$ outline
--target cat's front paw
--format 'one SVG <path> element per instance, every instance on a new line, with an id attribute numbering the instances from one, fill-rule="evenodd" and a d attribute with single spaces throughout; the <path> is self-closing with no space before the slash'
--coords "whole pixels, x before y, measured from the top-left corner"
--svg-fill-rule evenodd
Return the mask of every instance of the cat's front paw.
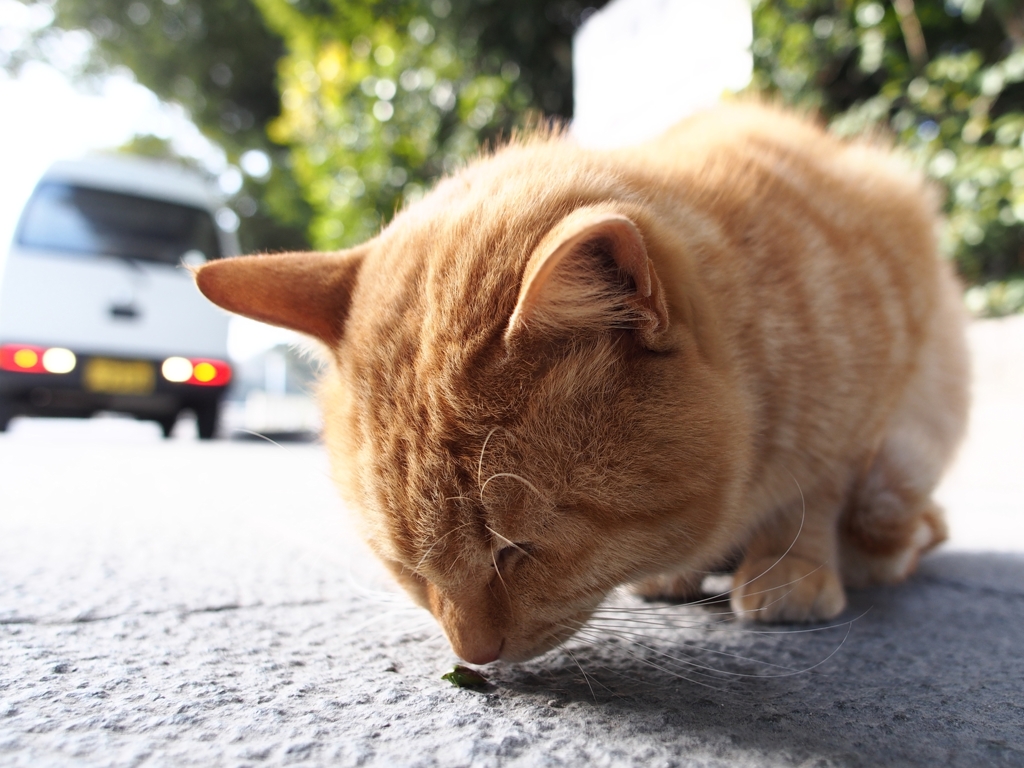
<path id="1" fill-rule="evenodd" d="M 691 602 L 701 599 L 703 595 L 701 589 L 703 574 L 663 574 L 648 578 L 633 585 L 633 591 L 645 599 L 655 601 L 682 602 Z"/>
<path id="2" fill-rule="evenodd" d="M 736 572 L 730 601 L 733 611 L 742 619 L 766 622 L 812 622 L 829 620 L 840 614 L 847 604 L 841 580 L 834 569 L 799 557 L 788 556 L 781 559 L 767 557 L 744 562 Z"/>

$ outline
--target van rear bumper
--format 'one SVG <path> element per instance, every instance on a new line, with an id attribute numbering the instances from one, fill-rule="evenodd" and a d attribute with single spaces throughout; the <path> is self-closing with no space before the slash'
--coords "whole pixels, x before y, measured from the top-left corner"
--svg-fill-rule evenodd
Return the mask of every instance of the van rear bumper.
<path id="1" fill-rule="evenodd" d="M 184 409 L 200 410 L 215 407 L 229 386 L 204 386 L 166 381 L 160 374 L 161 360 L 132 358 L 131 362 L 147 362 L 153 366 L 154 378 L 151 387 L 144 393 L 97 391 L 86 386 L 83 373 L 91 356 L 79 355 L 75 369 L 66 374 L 32 373 L 0 369 L 0 407 L 10 416 L 88 417 L 102 411 L 125 413 L 143 419 L 163 420 L 171 418 Z M 112 356 L 97 356 L 109 360 L 119 359 Z"/>

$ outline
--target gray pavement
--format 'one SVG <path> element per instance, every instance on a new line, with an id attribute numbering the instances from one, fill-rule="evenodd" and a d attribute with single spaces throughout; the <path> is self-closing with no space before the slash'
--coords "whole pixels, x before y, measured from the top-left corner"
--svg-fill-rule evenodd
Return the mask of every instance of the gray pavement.
<path id="1" fill-rule="evenodd" d="M 622 595 L 600 631 L 528 664 L 488 667 L 493 686 L 482 694 L 454 688 L 439 678 L 455 660 L 434 623 L 396 590 L 358 541 L 327 477 L 326 459 L 318 446 L 160 440 L 155 427 L 114 419 L 79 422 L 18 421 L 0 440 L 0 766 L 351 765 L 471 766 L 864 766 L 887 765 L 1024 766 L 1024 317 L 975 324 L 970 331 L 979 376 L 969 442 L 939 496 L 949 507 L 953 541 L 923 562 L 919 574 L 901 587 L 854 592 L 849 610 L 834 627 L 807 632 L 747 629 L 732 622 L 722 607 L 652 607 Z"/>

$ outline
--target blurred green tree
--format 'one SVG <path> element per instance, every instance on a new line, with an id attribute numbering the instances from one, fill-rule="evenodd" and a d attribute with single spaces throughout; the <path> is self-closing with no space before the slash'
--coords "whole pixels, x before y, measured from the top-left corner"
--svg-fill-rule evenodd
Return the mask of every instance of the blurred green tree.
<path id="1" fill-rule="evenodd" d="M 571 115 L 571 35 L 587 12 L 604 2 L 594 2 L 588 10 L 572 0 L 521 0 L 516 3 L 463 0 L 255 0 L 269 27 L 283 38 L 287 52 L 278 69 L 283 114 L 268 125 L 270 138 L 292 147 L 293 169 L 314 212 L 309 234 L 319 248 L 335 248 L 366 240 L 405 202 L 417 199 L 432 180 L 476 151 L 480 145 L 514 129 L 530 112 L 566 117 Z"/>
<path id="2" fill-rule="evenodd" d="M 895 0 L 887 3 L 850 0 L 762 0 L 754 4 L 754 88 L 780 96 L 785 102 L 819 110 L 835 132 L 852 135 L 884 124 L 925 170 L 948 191 L 943 247 L 969 283 L 982 284 L 999 281 L 995 287 L 976 289 L 967 296 L 978 311 L 996 314 L 1024 307 L 1023 291 L 1000 282 L 1024 275 L 1024 6 L 1017 0 Z"/>

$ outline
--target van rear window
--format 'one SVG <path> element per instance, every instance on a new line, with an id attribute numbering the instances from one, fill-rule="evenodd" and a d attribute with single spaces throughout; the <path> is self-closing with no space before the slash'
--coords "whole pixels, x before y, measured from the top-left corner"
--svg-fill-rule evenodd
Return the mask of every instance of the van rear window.
<path id="1" fill-rule="evenodd" d="M 21 218 L 17 238 L 19 245 L 29 248 L 87 254 L 98 254 L 177 265 L 185 253 L 199 250 L 208 260 L 221 257 L 216 227 L 209 213 L 202 209 L 159 200 L 52 181 L 44 181 L 37 186 Z"/>

